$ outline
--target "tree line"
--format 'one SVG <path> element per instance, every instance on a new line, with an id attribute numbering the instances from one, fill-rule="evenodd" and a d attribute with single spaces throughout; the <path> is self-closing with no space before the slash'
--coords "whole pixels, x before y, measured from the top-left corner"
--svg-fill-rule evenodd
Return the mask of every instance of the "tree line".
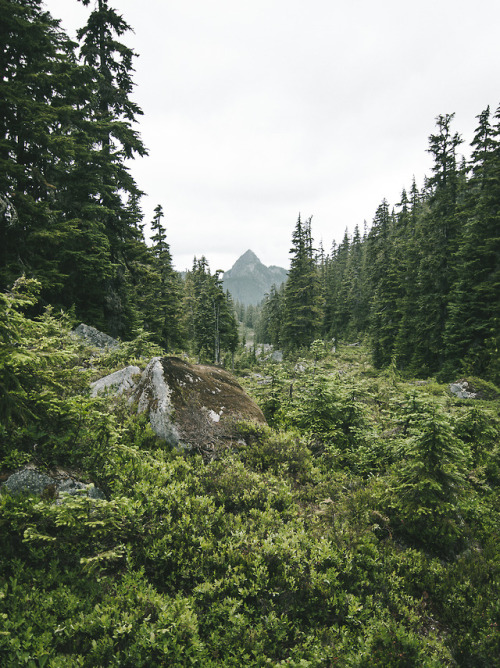
<path id="1" fill-rule="evenodd" d="M 75 44 L 38 0 L 0 0 L 2 27 L 0 126 L 0 290 L 8 290 L 21 275 L 38 280 L 42 287 L 37 309 L 51 305 L 118 338 L 129 338 L 142 329 L 169 352 L 187 348 L 205 361 L 221 362 L 225 352 L 234 352 L 238 342 L 235 309 L 216 272 L 212 274 L 205 258 L 196 259 L 184 279 L 174 270 L 161 205 L 155 209 L 150 244 L 146 244 L 144 217 L 140 207 L 142 192 L 129 170 L 130 159 L 148 154 L 135 125 L 143 111 L 132 101 L 134 52 L 120 41 L 131 27 L 105 0 L 79 0 L 90 7 L 88 21 L 78 32 Z M 499 225 L 500 181 L 500 110 L 492 116 L 488 107 L 479 116 L 469 161 L 459 160 L 457 150 L 463 140 L 452 128 L 453 114 L 439 116 L 428 149 L 434 159 L 432 174 L 419 191 L 414 180 L 393 208 L 383 199 L 369 229 L 355 230 L 327 253 L 314 247 L 310 220 L 297 220 L 292 240 L 290 273 L 285 287 L 273 288 L 264 302 L 261 315 L 246 313 L 260 340 L 291 351 L 308 346 L 317 338 L 352 340 L 369 335 L 377 368 L 393 363 L 404 373 L 421 375 L 466 372 L 499 381 L 500 244 Z"/>
<path id="2" fill-rule="evenodd" d="M 264 301 L 257 331 L 259 340 L 291 351 L 308 346 L 317 338 L 351 341 L 363 336 L 370 338 L 374 363 L 378 369 L 393 364 L 404 373 L 418 375 L 467 373 L 500 382 L 500 109 L 492 116 L 488 107 L 478 117 L 478 126 L 471 144 L 471 160 L 458 160 L 457 149 L 463 140 L 452 128 L 454 114 L 438 115 L 436 131 L 430 137 L 428 150 L 434 158 L 432 173 L 419 191 L 414 178 L 410 190 L 403 189 L 399 203 L 391 208 L 385 198 L 379 205 L 370 228 L 361 232 L 357 226 L 351 236 L 346 232 L 340 244 L 334 244 L 329 254 L 314 249 L 310 220 L 303 222 L 299 216 L 293 235 L 289 279 L 283 287 L 272 289 Z"/>
<path id="3" fill-rule="evenodd" d="M 78 43 L 71 41 L 40 0 L 0 0 L 2 23 L 0 65 L 2 88 L 0 111 L 0 290 L 9 289 L 22 274 L 41 283 L 39 310 L 48 304 L 71 312 L 75 319 L 91 324 L 116 337 L 129 338 L 141 329 L 149 331 L 153 340 L 170 352 L 186 347 L 207 361 L 220 361 L 222 350 L 234 350 L 237 330 L 231 303 L 217 275 L 212 275 L 205 259 L 196 262 L 184 282 L 173 268 L 161 204 L 155 210 L 151 243 L 146 245 L 140 199 L 143 194 L 129 170 L 130 159 L 148 154 L 135 125 L 143 110 L 132 100 L 134 52 L 120 41 L 130 28 L 121 15 L 104 0 L 81 0 L 85 6 L 91 5 L 87 23 L 77 33 Z"/>

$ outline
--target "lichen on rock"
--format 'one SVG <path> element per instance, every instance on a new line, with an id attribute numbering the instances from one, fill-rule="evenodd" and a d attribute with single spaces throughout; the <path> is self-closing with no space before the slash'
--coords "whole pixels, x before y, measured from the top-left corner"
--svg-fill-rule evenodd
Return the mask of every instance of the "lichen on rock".
<path id="1" fill-rule="evenodd" d="M 165 382 L 161 358 L 155 357 L 148 364 L 142 375 L 133 397 L 137 402 L 137 409 L 138 413 L 148 412 L 151 426 L 154 432 L 170 445 L 175 446 L 179 444 L 179 434 L 172 420 L 173 405 L 171 400 L 172 391 L 169 385 Z"/>

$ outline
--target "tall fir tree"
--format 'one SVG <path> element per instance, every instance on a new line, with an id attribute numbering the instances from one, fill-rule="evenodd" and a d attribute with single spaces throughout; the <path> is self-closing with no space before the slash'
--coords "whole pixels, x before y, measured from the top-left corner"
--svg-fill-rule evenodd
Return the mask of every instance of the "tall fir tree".
<path id="1" fill-rule="evenodd" d="M 500 383 L 500 179 L 500 107 L 495 116 L 496 125 L 492 127 L 489 107 L 478 116 L 479 124 L 472 142 L 471 175 L 468 183 L 465 207 L 466 222 L 463 228 L 459 246 L 454 259 L 460 269 L 450 297 L 449 317 L 446 324 L 446 368 L 450 371 L 465 371 L 478 375 L 484 375 Z"/>
<path id="2" fill-rule="evenodd" d="M 375 366 L 380 367 L 387 366 L 391 361 L 393 354 L 393 349 L 399 322 L 397 307 L 399 294 L 399 265 L 398 260 L 399 248 L 396 241 L 395 228 L 395 217 L 390 212 L 385 198 L 378 208 L 367 241 L 368 245 L 367 250 L 373 294 L 370 313 L 370 333 L 373 349 L 372 353 Z"/>
<path id="3" fill-rule="evenodd" d="M 303 223 L 299 214 L 292 238 L 291 263 L 288 279 L 285 285 L 285 301 L 284 308 L 283 339 L 284 346 L 291 350 L 309 346 L 319 334 L 323 316 L 320 281 L 314 257 L 313 242 L 311 232 L 311 218 Z"/>
<path id="4" fill-rule="evenodd" d="M 457 249 L 458 229 L 457 206 L 460 179 L 457 164 L 456 150 L 462 142 L 460 135 L 452 132 L 451 125 L 455 114 L 439 115 L 437 119 L 437 133 L 430 136 L 428 150 L 434 156 L 433 175 L 428 182 L 429 194 L 427 212 L 420 218 L 418 232 L 418 242 L 421 248 L 417 280 L 419 289 L 418 300 L 418 336 L 415 341 L 413 356 L 413 367 L 423 373 L 431 373 L 439 370 L 444 361 L 444 330 L 448 312 L 448 304 L 449 294 L 454 275 L 454 268 L 450 258 Z"/>
<path id="5" fill-rule="evenodd" d="M 89 121 L 88 132 L 92 135 L 95 148 L 92 165 L 87 178 L 93 185 L 93 190 L 90 194 L 94 202 L 95 215 L 103 225 L 108 239 L 113 272 L 111 279 L 106 284 L 106 312 L 107 328 L 113 335 L 123 335 L 130 331 L 134 324 L 134 314 L 130 302 L 130 265 L 143 240 L 140 225 L 140 212 L 136 221 L 132 219 L 123 196 L 137 197 L 142 194 L 130 173 L 126 161 L 138 155 L 143 157 L 147 152 L 138 133 L 132 126 L 142 111 L 130 98 L 134 86 L 132 78 L 134 52 L 118 40 L 131 28 L 118 13 L 104 0 L 95 0 L 95 5 L 85 26 L 78 31 L 78 37 L 81 42 L 81 57 L 92 73 L 92 81 L 89 87 L 90 93 L 85 103 L 86 116 Z M 80 0 L 87 7 L 92 0 Z"/>
<path id="6" fill-rule="evenodd" d="M 191 341 L 194 351 L 201 362 L 212 362 L 218 364 L 222 362 L 222 353 L 226 351 L 234 354 L 238 344 L 238 331 L 233 302 L 228 292 L 224 293 L 220 272 L 211 273 L 207 260 L 203 255 L 199 260 L 194 257 L 193 268 L 186 280 L 187 285 L 185 306 L 189 313 L 189 320 L 187 328 L 191 335 Z"/>
<path id="7" fill-rule="evenodd" d="M 173 267 L 172 258 L 169 245 L 167 241 L 166 229 L 162 221 L 164 217 L 162 206 L 157 204 L 151 224 L 152 234 L 151 239 L 152 245 L 149 251 L 149 256 L 148 270 L 142 283 L 140 299 L 144 325 L 152 334 L 152 339 L 160 345 L 168 352 L 179 348 L 183 342 L 181 310 L 182 292 L 180 277 Z"/>
<path id="8" fill-rule="evenodd" d="M 53 19 L 38 0 L 0 0 L 1 34 L 0 70 L 2 77 L 2 93 L 0 99 L 0 194 L 6 203 L 5 212 L 0 218 L 0 282 L 4 288 L 23 273 L 38 278 L 42 284 L 41 305 L 50 301 L 57 305 L 69 305 L 65 286 L 69 275 L 64 263 L 64 253 L 78 242 L 78 229 L 62 212 L 63 194 L 70 186 L 72 165 L 82 143 L 74 131 L 81 116 L 77 103 L 86 75 L 74 58 L 74 45 L 60 29 L 58 21 Z M 91 261 L 91 253 L 86 260 Z"/>
<path id="9" fill-rule="evenodd" d="M 279 288 L 275 285 L 272 286 L 269 293 L 265 297 L 263 301 L 261 313 L 257 323 L 256 332 L 256 338 L 259 343 L 269 343 L 278 349 L 282 347 L 282 335 L 284 315 L 284 300 L 285 284 L 282 284 Z"/>

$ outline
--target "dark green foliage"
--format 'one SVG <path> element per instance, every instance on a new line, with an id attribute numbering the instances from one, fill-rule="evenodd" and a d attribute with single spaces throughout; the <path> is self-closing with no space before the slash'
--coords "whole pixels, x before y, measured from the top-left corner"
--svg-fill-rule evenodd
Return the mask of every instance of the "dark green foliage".
<path id="1" fill-rule="evenodd" d="M 480 116 L 470 164 L 457 165 L 457 150 L 463 140 L 451 128 L 454 114 L 438 115 L 436 133 L 429 137 L 429 151 L 434 157 L 433 174 L 419 193 L 414 180 L 409 193 L 403 192 L 397 211 L 391 213 L 385 199 L 376 212 L 372 227 L 361 242 L 357 230 L 352 240 L 346 234 L 341 244 L 334 247 L 330 256 L 322 259 L 319 268 L 323 277 L 324 313 L 324 335 L 347 340 L 369 334 L 373 350 L 373 361 L 380 369 L 394 362 L 403 373 L 425 376 L 435 373 L 450 379 L 456 374 L 480 375 L 498 383 L 500 328 L 498 320 L 499 296 L 498 174 L 500 153 L 498 147 L 498 113 L 493 124 L 487 108 Z"/>
<path id="2" fill-rule="evenodd" d="M 279 289 L 273 286 L 263 302 L 261 312 L 255 328 L 257 341 L 261 343 L 270 343 L 277 349 L 282 348 L 283 339 L 285 292 L 284 283 Z"/>
<path id="3" fill-rule="evenodd" d="M 152 338 L 168 352 L 179 349 L 183 341 L 183 335 L 181 323 L 181 309 L 182 287 L 180 277 L 173 267 L 169 244 L 166 239 L 166 231 L 161 220 L 164 216 L 162 206 L 158 205 L 155 210 L 155 214 L 151 227 L 153 233 L 151 240 L 153 245 L 150 251 L 151 257 L 139 284 L 138 297 L 141 303 L 145 325 L 152 334 Z"/>
<path id="4" fill-rule="evenodd" d="M 396 510 L 395 520 L 398 530 L 408 539 L 439 553 L 455 552 L 464 532 L 460 525 L 460 501 L 466 490 L 466 473 L 471 463 L 467 446 L 455 436 L 449 420 L 444 417 L 436 406 L 411 406 L 411 411 L 406 418 L 408 436 L 398 448 L 395 476 L 395 485 L 391 491 L 392 501 Z"/>
<path id="5" fill-rule="evenodd" d="M 499 364 L 500 324 L 498 318 L 498 309 L 500 302 L 500 268 L 499 197 L 500 151 L 498 122 L 500 115 L 496 114 L 497 126 L 491 127 L 488 108 L 479 117 L 480 122 L 473 141 L 472 174 L 468 186 L 468 199 L 464 207 L 468 214 L 455 260 L 461 268 L 451 294 L 450 315 L 446 328 L 446 343 L 449 366 L 459 368 L 461 363 L 467 372 L 488 377 L 498 383 L 500 379 Z"/>
<path id="6" fill-rule="evenodd" d="M 239 442 L 211 462 L 165 450 L 140 418 L 133 418 L 125 402 L 96 400 L 91 406 L 82 392 L 89 379 L 80 370 L 87 361 L 63 325 L 49 314 L 32 321 L 21 312 L 34 295 L 31 283 L 4 298 L 2 383 L 16 364 L 20 390 L 14 392 L 6 429 L 27 424 L 70 432 L 76 404 L 88 403 L 81 427 L 86 438 L 71 436 L 77 449 L 67 452 L 64 438 L 53 441 L 52 460 L 64 466 L 75 464 L 106 493 L 106 501 L 86 497 L 26 498 L 0 494 L 0 619 L 0 659 L 3 665 L 159 666 L 163 665 L 244 666 L 278 665 L 411 666 L 498 666 L 498 545 L 494 534 L 498 525 L 498 478 L 482 477 L 498 447 L 497 403 L 472 408 L 423 398 L 433 387 L 414 388 L 412 398 L 403 401 L 401 379 L 372 374 L 363 348 L 344 348 L 332 358 L 318 341 L 296 369 L 281 366 L 279 394 L 270 382 L 260 386 L 262 396 L 275 394 L 280 406 L 276 413 L 285 430 L 241 423 L 238 428 Z M 94 372 L 105 373 L 118 359 L 114 351 L 93 359 Z M 71 411 L 61 423 L 38 402 L 50 392 L 52 407 Z M 128 351 L 139 356 L 150 345 L 142 336 Z M 33 362 L 43 350 L 45 363 L 37 371 Z M 364 452 L 380 454 L 378 469 Z"/>
<path id="7" fill-rule="evenodd" d="M 234 353 L 238 344 L 238 329 L 232 300 L 228 292 L 224 293 L 218 270 L 212 275 L 205 256 L 198 260 L 194 259 L 192 272 L 187 275 L 185 282 L 185 294 L 184 309 L 186 316 L 186 328 L 195 353 L 202 362 L 221 363 L 221 352 L 227 351 Z"/>
<path id="8" fill-rule="evenodd" d="M 0 294 L 0 472 L 2 476 L 29 463 L 44 469 L 62 468 L 96 484 L 107 498 L 95 500 L 84 496 L 0 497 L 0 662 L 2 666 L 273 666 L 500 667 L 499 549 L 500 479 L 499 373 L 498 112 L 493 123 L 487 109 L 480 116 L 469 167 L 456 165 L 460 137 L 451 130 L 452 115 L 439 116 L 429 149 L 434 157 L 433 175 L 420 193 L 415 184 L 392 212 L 384 199 L 369 233 L 346 235 L 330 256 L 314 251 L 310 220 L 294 227 L 291 271 L 286 288 L 271 290 L 262 307 L 237 314 L 258 339 L 286 349 L 289 362 L 262 364 L 254 347 L 240 353 L 241 368 L 260 367 L 248 379 L 271 426 L 238 425 L 237 438 L 209 461 L 168 450 L 125 400 L 90 398 L 89 381 L 136 360 L 139 365 L 186 341 L 201 361 L 229 362 L 239 343 L 234 304 L 202 257 L 181 285 L 173 268 L 160 205 L 154 213 L 152 247 L 144 245 L 139 189 L 127 170 L 126 160 L 146 152 L 133 124 L 140 111 L 131 99 L 133 52 L 119 41 L 130 27 L 106 0 L 97 0 L 81 33 L 81 57 L 38 0 L 0 0 L 3 86 L 0 107 L 0 283 L 7 292 Z M 88 323 L 132 339 L 101 355 L 82 346 L 69 334 L 73 317 L 58 312 L 61 305 Z M 439 382 L 407 386 L 404 375 L 438 373 L 443 377 L 466 373 L 480 395 L 476 402 L 454 399 Z M 366 335 L 372 342 L 372 370 L 362 338 Z"/>

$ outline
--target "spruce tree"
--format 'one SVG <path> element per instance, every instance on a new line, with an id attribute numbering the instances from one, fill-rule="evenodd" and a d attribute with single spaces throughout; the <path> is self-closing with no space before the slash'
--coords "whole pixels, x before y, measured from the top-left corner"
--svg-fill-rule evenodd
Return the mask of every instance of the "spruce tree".
<path id="1" fill-rule="evenodd" d="M 391 361 L 399 322 L 398 303 L 400 285 L 399 256 L 400 249 L 397 242 L 395 216 L 390 213 L 387 202 L 385 198 L 377 210 L 372 227 L 368 236 L 368 245 L 367 249 L 370 277 L 373 293 L 370 314 L 370 332 L 373 350 L 374 364 L 378 367 L 387 366 Z"/>
<path id="2" fill-rule="evenodd" d="M 269 293 L 265 297 L 262 305 L 262 309 L 257 323 L 256 332 L 257 341 L 261 343 L 269 343 L 278 349 L 282 347 L 282 335 L 284 312 L 284 283 L 278 289 L 275 284 L 271 288 Z"/>
<path id="3" fill-rule="evenodd" d="M 222 360 L 222 352 L 227 351 L 234 353 L 238 343 L 238 331 L 233 302 L 228 292 L 224 292 L 219 270 L 212 275 L 206 257 L 202 256 L 199 260 L 194 258 L 192 273 L 187 277 L 186 308 L 189 312 L 189 320 L 187 328 L 191 335 L 193 349 L 201 362 L 212 362 L 219 364 Z"/>
<path id="4" fill-rule="evenodd" d="M 401 286 L 398 307 L 399 318 L 398 329 L 394 344 L 394 355 L 398 366 L 401 370 L 410 371 L 418 329 L 418 299 L 419 293 L 417 280 L 420 258 L 421 247 L 417 240 L 416 232 L 422 212 L 422 198 L 414 177 L 408 198 L 402 195 L 400 206 L 401 210 L 398 216 L 398 221 L 400 245 L 400 255 L 401 271 L 400 276 Z"/>

